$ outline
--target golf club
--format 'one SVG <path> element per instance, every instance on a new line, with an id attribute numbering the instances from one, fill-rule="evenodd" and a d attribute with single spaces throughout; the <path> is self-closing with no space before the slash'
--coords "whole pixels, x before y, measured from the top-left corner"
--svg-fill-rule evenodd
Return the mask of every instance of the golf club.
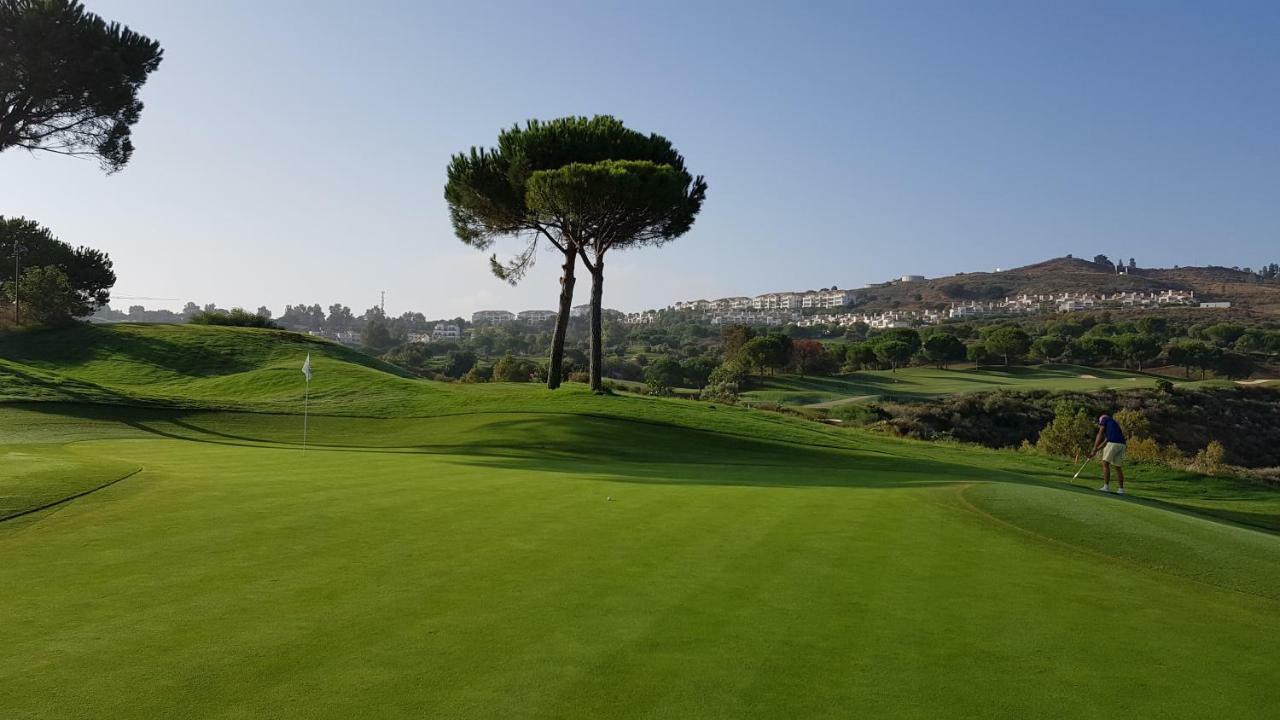
<path id="1" fill-rule="evenodd" d="M 1096 450 L 1089 455 L 1081 466 L 1076 472 L 1073 476 L 1073 479 L 1077 479 L 1090 460 L 1093 458 L 1097 451 Z"/>

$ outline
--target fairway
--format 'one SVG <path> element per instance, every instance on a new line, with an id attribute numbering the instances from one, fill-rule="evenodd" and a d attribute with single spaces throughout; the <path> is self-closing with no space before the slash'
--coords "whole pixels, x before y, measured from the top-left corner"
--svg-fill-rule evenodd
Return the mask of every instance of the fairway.
<path id="1" fill-rule="evenodd" d="M 73 356 L 76 336 L 51 334 L 7 357 L 0 378 L 11 399 L 0 410 L 0 616 L 6 619 L 0 695 L 7 718 L 383 718 L 745 718 L 1270 717 L 1280 698 L 1274 679 L 1280 656 L 1280 503 L 1274 490 L 1226 479 L 1136 467 L 1128 499 L 1096 493 L 1094 475 L 1070 483 L 1071 470 L 1047 458 L 954 445 L 931 445 L 824 426 L 770 413 L 671 399 L 591 395 L 580 386 L 450 385 L 413 380 L 327 344 L 274 333 L 192 328 L 121 328 L 146 342 L 96 343 L 94 354 Z M 301 451 L 299 415 L 298 351 L 312 352 L 316 374 L 310 448 Z"/>
<path id="2" fill-rule="evenodd" d="M 829 407 L 849 402 L 883 399 L 925 399 L 961 393 L 995 390 L 1028 390 L 1081 391 L 1154 387 L 1157 377 L 1138 373 L 1073 365 L 1040 365 L 1036 366 L 985 366 L 945 369 L 913 367 L 896 370 L 868 370 L 831 377 L 776 376 L 762 378 L 759 388 L 742 394 L 746 401 Z"/>
<path id="3" fill-rule="evenodd" d="M 369 440 L 367 448 L 297 450 L 271 444 L 277 418 L 214 415 L 131 424 L 100 421 L 90 431 L 110 438 L 68 445 L 71 460 L 143 467 L 135 476 L 61 506 L 0 524 L 0 614 L 10 619 L 0 676 L 11 717 L 382 717 L 412 713 L 437 717 L 837 717 L 859 714 L 902 717 L 1109 717 L 1120 707 L 1144 717 L 1265 716 L 1276 701 L 1274 637 L 1280 632 L 1280 538 L 1069 488 L 1037 486 L 1006 472 L 966 467 L 946 458 L 892 454 L 906 444 L 864 449 L 778 448 L 733 437 L 571 416 L 492 415 L 407 422 L 328 420 L 331 437 Z M 646 442 L 665 440 L 673 461 L 639 459 L 622 447 L 591 461 L 572 449 L 584 441 L 619 442 L 638 431 Z M 24 409 L 4 414 L 53 441 L 93 421 Z M 416 423 L 421 444 L 402 444 Z"/>

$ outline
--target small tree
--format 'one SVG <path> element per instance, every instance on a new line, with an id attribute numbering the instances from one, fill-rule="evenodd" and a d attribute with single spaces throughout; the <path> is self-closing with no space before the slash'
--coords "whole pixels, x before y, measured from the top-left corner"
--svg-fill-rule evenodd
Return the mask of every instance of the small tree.
<path id="1" fill-rule="evenodd" d="M 875 344 L 874 349 L 876 356 L 882 361 L 891 365 L 892 371 L 896 373 L 896 369 L 899 365 L 908 361 L 915 353 L 915 349 L 907 342 L 896 339 L 885 339 Z"/>
<path id="2" fill-rule="evenodd" d="M 646 385 L 652 394 L 659 394 L 663 395 L 670 394 L 671 389 L 680 385 L 683 378 L 683 372 L 679 363 L 670 357 L 662 357 L 645 368 L 644 375 Z"/>
<path id="3" fill-rule="evenodd" d="M 922 345 L 926 358 L 935 363 L 939 369 L 944 368 L 951 362 L 965 359 L 966 347 L 955 335 L 945 332 L 938 332 L 929 336 Z"/>
<path id="4" fill-rule="evenodd" d="M 1091 450 L 1096 428 L 1083 408 L 1077 408 L 1065 401 L 1060 401 L 1055 407 L 1054 419 L 1041 432 L 1037 442 L 1037 448 L 1048 454 L 1071 458 L 1076 462 Z"/>
<path id="5" fill-rule="evenodd" d="M 1009 366 L 1011 357 L 1015 359 L 1025 354 L 1030 346 L 1030 339 L 1026 332 L 1020 328 L 1012 326 L 1001 326 L 993 329 L 985 335 L 984 342 L 989 352 L 1003 357 L 1005 366 Z"/>
<path id="6" fill-rule="evenodd" d="M 1034 355 L 1044 361 L 1048 362 L 1060 359 L 1067 349 L 1067 342 L 1060 337 L 1053 335 L 1044 335 L 1037 338 L 1032 344 L 1031 350 Z"/>
<path id="7" fill-rule="evenodd" d="M 131 127 L 137 122 L 144 107 L 137 95 L 150 74 L 158 68 L 163 55 L 159 43 L 118 24 L 107 22 L 75 0 L 0 0 L 0 152 L 12 146 L 67 155 L 97 157 L 107 173 L 123 169 L 132 155 Z"/>
<path id="8" fill-rule="evenodd" d="M 72 286 L 65 273 L 57 267 L 46 266 L 27 268 L 16 285 L 12 280 L 4 283 L 3 294 L 12 303 L 15 297 L 15 291 L 24 304 L 27 317 L 39 324 L 50 325 L 68 322 L 79 313 L 82 306 L 80 296 Z"/>
<path id="9" fill-rule="evenodd" d="M 0 279 L 12 279 L 16 266 L 14 252 L 19 253 L 20 266 L 29 267 L 56 267 L 66 277 L 78 299 L 76 305 L 70 309 L 71 315 L 77 317 L 87 315 L 110 301 L 110 290 L 116 281 L 110 258 L 103 252 L 86 247 L 74 247 L 56 238 L 50 230 L 33 221 L 22 218 L 6 218 L 0 215 Z M 26 296 L 18 295 L 26 304 Z"/>
<path id="10" fill-rule="evenodd" d="M 846 371 L 855 370 L 861 370 L 876 364 L 878 359 L 875 351 L 873 345 L 863 342 L 859 342 L 848 345 L 845 354 L 844 368 Z"/>
<path id="11" fill-rule="evenodd" d="M 1142 370 L 1144 364 L 1159 356 L 1162 348 L 1158 339 L 1154 336 L 1137 333 L 1127 333 L 1113 337 L 1113 341 L 1117 350 L 1128 362 L 1132 362 L 1138 370 Z"/>
<path id="12" fill-rule="evenodd" d="M 790 365 L 796 372 L 802 376 L 813 373 L 821 373 L 827 366 L 827 355 L 823 344 L 815 340 L 797 340 L 792 342 L 790 353 Z"/>

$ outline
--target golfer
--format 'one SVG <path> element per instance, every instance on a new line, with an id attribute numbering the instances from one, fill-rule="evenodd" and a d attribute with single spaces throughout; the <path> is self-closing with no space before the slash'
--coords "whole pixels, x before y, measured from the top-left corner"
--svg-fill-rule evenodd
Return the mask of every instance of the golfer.
<path id="1" fill-rule="evenodd" d="M 1120 426 L 1111 416 L 1105 414 L 1100 416 L 1097 423 L 1099 427 L 1095 440 L 1093 452 L 1097 453 L 1100 447 L 1102 451 L 1101 461 L 1104 477 L 1104 485 L 1099 489 L 1103 492 L 1110 492 L 1110 482 L 1112 466 L 1115 466 L 1118 482 L 1117 494 L 1124 494 L 1124 478 L 1123 465 L 1126 449 L 1126 439 Z"/>

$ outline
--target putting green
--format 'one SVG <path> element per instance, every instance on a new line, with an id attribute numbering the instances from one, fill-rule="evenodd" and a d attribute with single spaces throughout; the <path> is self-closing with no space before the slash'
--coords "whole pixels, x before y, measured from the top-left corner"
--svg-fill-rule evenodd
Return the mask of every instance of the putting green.
<path id="1" fill-rule="evenodd" d="M 887 398 L 922 399 L 972 392 L 995 390 L 1028 390 L 1083 391 L 1153 387 L 1157 377 L 1118 370 L 1069 365 L 1046 364 L 1037 366 L 987 366 L 940 369 L 929 367 L 910 367 L 895 371 L 864 371 L 831 377 L 803 377 L 788 375 L 763 378 L 761 388 L 742 394 L 746 400 L 818 407 L 830 407 L 845 403 Z"/>
<path id="2" fill-rule="evenodd" d="M 21 420 L 27 442 L 102 437 L 61 445 L 65 462 L 142 467 L 142 473 L 49 510 L 0 523 L 0 615 L 8 620 L 0 676 L 7 716 L 44 718 L 255 717 L 952 717 L 1266 717 L 1280 698 L 1274 679 L 1280 631 L 1280 537 L 1064 486 L 1050 487 L 1004 470 L 962 464 L 966 451 L 888 441 L 841 448 L 794 444 L 586 415 L 509 413 L 398 420 L 321 418 L 323 446 L 303 452 L 272 439 L 297 417 L 193 414 L 133 419 L 130 410 L 89 417 L 55 405 L 3 410 L 0 420 Z"/>

